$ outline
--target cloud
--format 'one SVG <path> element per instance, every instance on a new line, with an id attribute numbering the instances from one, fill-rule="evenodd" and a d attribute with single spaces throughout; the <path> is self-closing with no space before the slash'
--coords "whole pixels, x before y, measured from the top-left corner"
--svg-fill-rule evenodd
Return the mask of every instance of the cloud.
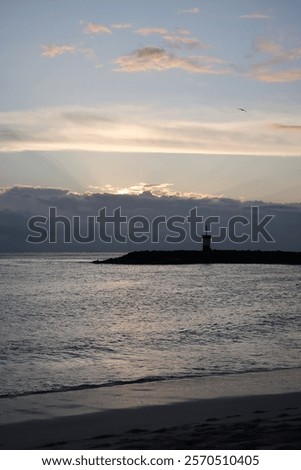
<path id="1" fill-rule="evenodd" d="M 271 41 L 261 39 L 256 42 L 255 49 L 257 53 L 271 56 L 268 60 L 252 65 L 250 69 L 249 75 L 260 81 L 271 83 L 286 83 L 301 80 L 301 68 L 286 68 L 288 63 L 296 61 L 301 58 L 301 48 L 299 47 L 286 50 L 284 48 L 281 44 L 274 43 Z"/>
<path id="2" fill-rule="evenodd" d="M 168 44 L 168 45 L 173 47 L 178 48 L 182 46 L 185 46 L 189 48 L 204 48 L 208 47 L 207 45 L 202 43 L 201 41 L 196 38 L 186 37 L 191 34 L 188 30 L 184 30 L 180 28 L 176 29 L 178 34 L 173 34 L 169 33 L 167 29 L 160 27 L 152 27 L 148 28 L 141 28 L 135 31 L 135 33 L 145 36 L 156 34 L 162 35 L 164 39 Z"/>
<path id="3" fill-rule="evenodd" d="M 257 51 L 264 54 L 268 54 L 272 56 L 268 63 L 268 64 L 272 65 L 279 64 L 289 61 L 293 61 L 297 60 L 301 58 L 301 47 L 293 48 L 289 50 L 285 50 L 281 44 L 274 43 L 271 41 L 261 39 L 256 42 L 256 47 L 255 45 Z"/>
<path id="4" fill-rule="evenodd" d="M 220 249 L 226 248 L 245 249 L 268 249 L 301 250 L 300 232 L 301 228 L 301 204 L 274 204 L 257 201 L 244 201 L 216 196 L 184 197 L 177 195 L 169 194 L 170 186 L 166 183 L 160 184 L 142 183 L 130 189 L 131 193 L 123 194 L 110 194 L 108 190 L 104 192 L 94 192 L 74 193 L 64 189 L 29 187 L 13 187 L 0 190 L 0 251 L 48 251 L 67 250 L 61 237 L 62 222 L 57 226 L 58 232 L 57 242 L 50 244 L 48 240 L 39 245 L 25 243 L 27 236 L 33 234 L 26 225 L 30 217 L 37 215 L 46 217 L 46 222 L 43 226 L 48 228 L 49 214 L 50 207 L 56 208 L 57 215 L 67 217 L 71 222 L 74 216 L 80 217 L 82 235 L 87 234 L 87 216 L 97 217 L 100 209 L 105 208 L 108 216 L 112 215 L 114 210 L 120 208 L 122 216 L 129 218 L 136 216 L 142 216 L 147 218 L 150 223 L 157 216 L 173 217 L 178 216 L 188 218 L 190 210 L 196 208 L 198 216 L 202 216 L 203 220 L 211 216 L 220 217 L 220 223 L 212 224 L 212 233 L 217 235 L 221 227 L 227 227 L 230 219 L 238 215 L 246 217 L 250 220 L 252 206 L 259 206 L 259 217 L 260 221 L 267 215 L 273 215 L 273 219 L 266 228 L 277 242 L 272 244 L 265 242 L 262 238 L 256 243 L 249 241 L 239 245 L 233 244 L 227 239 L 221 244 L 216 244 L 213 248 Z M 73 242 L 67 247 L 73 251 L 127 250 L 138 249 L 197 249 L 201 246 L 199 242 L 194 242 L 190 239 L 188 226 L 186 223 L 187 237 L 181 244 L 173 245 L 165 243 L 166 227 L 160 228 L 158 243 L 152 245 L 149 240 L 146 244 L 120 244 L 115 240 L 109 244 L 102 243 L 97 236 L 95 243 L 83 244 Z M 122 223 L 121 234 L 129 233 L 128 226 Z M 197 228 L 197 233 L 202 234 L 204 226 L 200 224 Z M 106 227 L 108 234 L 112 229 L 112 223 Z M 242 228 L 250 232 L 249 225 Z M 241 228 L 238 223 L 236 230 Z M 143 188 L 145 192 L 138 192 Z M 157 191 L 158 195 L 153 194 Z"/>
<path id="5" fill-rule="evenodd" d="M 117 24 L 112 24 L 111 27 L 113 29 L 131 29 L 133 27 L 132 24 L 126 23 L 121 23 Z"/>
<path id="6" fill-rule="evenodd" d="M 73 45 L 57 45 L 53 44 L 51 45 L 46 45 L 42 46 L 42 51 L 41 55 L 45 57 L 52 58 L 53 58 L 66 54 L 70 53 L 75 55 L 77 54 L 82 55 L 87 58 L 92 60 L 96 60 L 96 55 L 93 49 L 80 47 Z"/>
<path id="7" fill-rule="evenodd" d="M 168 53 L 165 49 L 153 46 L 149 46 L 139 49 L 138 49 L 127 55 L 122 56 L 113 61 L 120 67 L 115 71 L 122 71 L 131 73 L 145 71 L 163 71 L 173 69 L 181 69 L 188 72 L 204 74 L 211 74 L 224 75 L 230 73 L 229 69 L 223 68 L 217 68 L 221 64 L 225 64 L 220 60 L 212 57 L 204 56 L 198 56 L 186 58 L 178 56 Z"/>
<path id="8" fill-rule="evenodd" d="M 254 20 L 258 19 L 263 20 L 270 19 L 270 16 L 265 14 L 259 13 L 252 13 L 254 14 L 249 14 L 241 15 L 240 18 L 245 19 L 252 19 L 250 20 L 256 19 Z"/>
<path id="9" fill-rule="evenodd" d="M 277 123 L 273 123 L 272 126 L 275 129 L 281 130 L 285 130 L 292 131 L 301 132 L 301 125 L 281 124 Z"/>
<path id="10" fill-rule="evenodd" d="M 252 120 L 251 113 L 242 120 L 235 109 L 229 116 L 229 109 L 220 110 L 219 114 L 212 114 L 212 110 L 202 108 L 202 114 L 206 119 L 190 116 L 191 110 L 163 109 L 133 106 L 129 107 L 118 106 L 108 108 L 102 107 L 96 108 L 74 107 L 50 108 L 9 112 L 0 112 L 1 152 L 82 150 L 96 152 L 130 152 L 177 153 L 251 155 L 283 155 L 300 156 L 300 134 L 296 132 L 277 134 L 271 124 L 271 120 L 266 117 Z M 279 115 L 279 123 L 284 118 Z"/>
<path id="11" fill-rule="evenodd" d="M 43 56 L 52 58 L 55 57 L 62 55 L 66 53 L 70 53 L 75 54 L 77 50 L 76 46 L 72 45 L 57 45 L 54 44 L 50 45 L 46 45 L 42 46 L 42 51 L 41 55 Z"/>
<path id="12" fill-rule="evenodd" d="M 91 22 L 89 23 L 88 23 L 84 30 L 85 33 L 88 34 L 112 34 L 112 30 L 106 26 L 101 24 L 98 24 Z"/>
<path id="13" fill-rule="evenodd" d="M 198 14 L 200 13 L 200 9 L 196 7 L 188 9 L 179 9 L 177 12 L 177 14 Z"/>
<path id="14" fill-rule="evenodd" d="M 260 81 L 270 83 L 287 83 L 301 80 L 301 69 L 293 69 L 281 71 L 277 71 L 271 70 L 264 66 L 255 66 L 251 68 L 250 75 Z"/>
<path id="15" fill-rule="evenodd" d="M 170 46 L 177 48 L 182 47 L 180 46 L 185 46 L 189 48 L 201 48 L 199 49 L 207 48 L 208 46 L 200 41 L 196 38 L 190 38 L 185 36 L 185 37 L 177 35 L 169 34 L 170 35 L 165 35 L 163 36 L 164 38 Z"/>
<path id="16" fill-rule="evenodd" d="M 140 35 L 147 36 L 153 34 L 158 34 L 163 35 L 168 33 L 168 31 L 166 28 L 158 27 L 150 27 L 148 28 L 141 28 L 135 31 L 135 33 Z"/>
<path id="17" fill-rule="evenodd" d="M 181 35 L 185 35 L 183 36 L 189 35 L 191 34 L 189 30 L 182 28 L 176 28 L 177 33 Z"/>

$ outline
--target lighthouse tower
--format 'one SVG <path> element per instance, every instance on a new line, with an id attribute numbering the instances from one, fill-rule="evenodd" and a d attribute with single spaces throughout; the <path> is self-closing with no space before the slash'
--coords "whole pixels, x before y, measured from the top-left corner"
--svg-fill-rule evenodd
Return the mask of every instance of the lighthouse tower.
<path id="1" fill-rule="evenodd" d="M 203 240 L 203 252 L 205 252 L 207 253 L 211 251 L 211 236 L 212 235 L 208 234 L 207 224 L 205 227 L 205 234 L 202 236 Z"/>

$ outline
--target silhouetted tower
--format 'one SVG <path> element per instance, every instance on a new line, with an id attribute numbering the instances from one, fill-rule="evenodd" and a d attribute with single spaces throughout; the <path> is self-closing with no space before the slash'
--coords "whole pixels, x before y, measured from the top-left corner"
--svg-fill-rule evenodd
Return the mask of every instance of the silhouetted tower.
<path id="1" fill-rule="evenodd" d="M 205 227 L 205 234 L 202 236 L 203 240 L 203 252 L 210 252 L 211 250 L 211 236 L 212 235 L 208 234 L 207 224 Z"/>

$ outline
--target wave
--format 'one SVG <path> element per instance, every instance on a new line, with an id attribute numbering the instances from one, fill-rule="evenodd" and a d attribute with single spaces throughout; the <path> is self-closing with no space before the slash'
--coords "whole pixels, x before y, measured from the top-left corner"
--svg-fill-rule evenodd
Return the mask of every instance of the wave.
<path id="1" fill-rule="evenodd" d="M 159 382 L 164 382 L 174 380 L 196 379 L 210 377 L 224 376 L 239 375 L 257 373 L 264 373 L 277 371 L 301 369 L 301 364 L 299 367 L 285 368 L 273 368 L 269 369 L 261 368 L 256 368 L 244 371 L 236 371 L 221 373 L 223 372 L 204 373 L 184 375 L 154 376 L 149 376 L 131 380 L 120 380 L 97 384 L 81 384 L 68 386 L 66 385 L 56 386 L 52 388 L 40 390 L 30 390 L 22 392 L 14 392 L 2 394 L 0 395 L 0 399 L 9 398 L 25 397 L 26 396 L 68 392 L 89 390 L 94 389 L 98 389 L 110 387 L 140 384 Z"/>

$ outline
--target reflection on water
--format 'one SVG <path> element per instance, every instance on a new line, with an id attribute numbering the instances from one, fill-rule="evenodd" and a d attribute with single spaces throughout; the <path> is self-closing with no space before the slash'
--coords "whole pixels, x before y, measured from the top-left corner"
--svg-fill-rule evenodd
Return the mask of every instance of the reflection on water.
<path id="1" fill-rule="evenodd" d="M 0 394 L 18 393 L 69 388 L 154 378 L 186 377 L 285 368 L 300 367 L 301 348 L 300 291 L 301 271 L 299 266 L 236 265 L 136 266 L 112 265 L 93 265 L 87 262 L 98 257 L 90 254 L 53 255 L 2 255 L 0 259 L 1 321 L 0 372 L 2 377 Z"/>

